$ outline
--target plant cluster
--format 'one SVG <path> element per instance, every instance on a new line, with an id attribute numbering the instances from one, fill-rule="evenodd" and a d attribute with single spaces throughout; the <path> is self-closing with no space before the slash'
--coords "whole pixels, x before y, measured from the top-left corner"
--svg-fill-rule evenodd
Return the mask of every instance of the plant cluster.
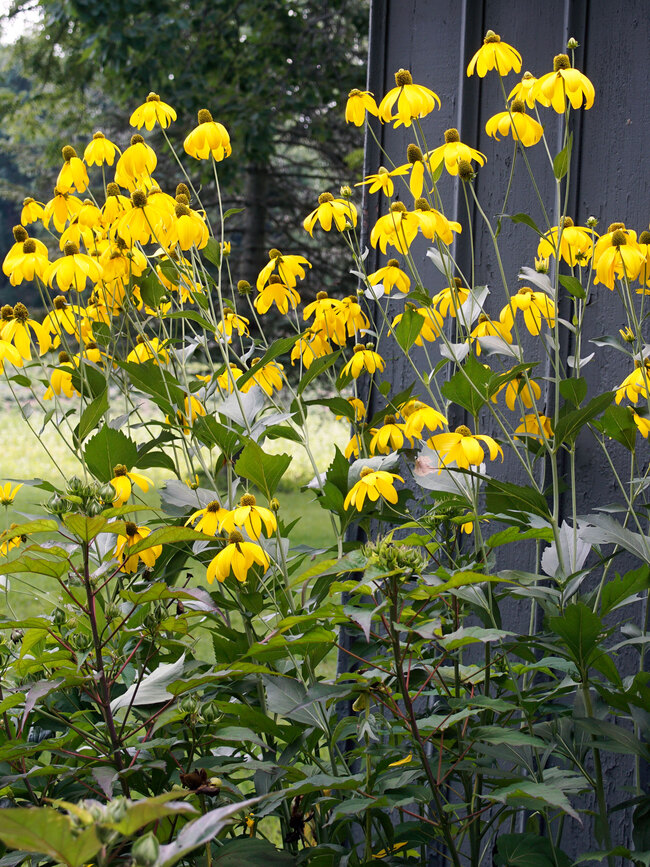
<path id="1" fill-rule="evenodd" d="M 650 431 L 645 299 L 650 283 L 650 235 L 615 222 L 600 236 L 593 219 L 578 227 L 566 212 L 571 175 L 572 115 L 594 104 L 594 86 L 575 66 L 575 40 L 540 79 L 527 72 L 508 94 L 502 79 L 523 64 L 519 53 L 489 30 L 467 74 L 498 73 L 505 102 L 485 131 L 513 139 L 512 173 L 498 218 L 487 216 L 472 184 L 486 157 L 451 129 L 430 149 L 420 120 L 440 106 L 440 98 L 402 68 L 384 99 L 356 89 L 349 95 L 345 119 L 361 127 L 369 114 L 413 132 L 405 163 L 382 166 L 359 183 L 391 199 L 399 183 L 405 190 L 370 229 L 370 243 L 389 259 L 369 273 L 351 186 L 321 194 L 303 229 L 339 233 L 360 282 L 355 296 L 300 298 L 312 268 L 305 255 L 273 249 L 253 286 L 230 272 L 226 212 L 206 213 L 186 162 L 167 136 L 177 112 L 153 92 L 130 116 L 137 130 L 161 127 L 182 177 L 172 196 L 156 183 L 157 155 L 138 131 L 123 151 L 97 131 L 82 158 L 68 145 L 51 201 L 27 199 L 3 268 L 13 285 L 35 280 L 48 314 L 37 322 L 22 303 L 1 308 L 0 360 L 19 407 L 28 392 L 82 463 L 83 478 L 33 483 L 48 493 L 44 517 L 14 521 L 16 487 L 0 486 L 8 526 L 0 537 L 6 603 L 0 705 L 1 841 L 20 852 L 11 859 L 107 866 L 128 859 L 145 867 L 168 867 L 177 862 L 319 865 L 422 864 L 437 849 L 455 865 L 569 865 L 570 829 L 576 821 L 593 825 L 594 849 L 577 859 L 649 865 L 648 798 L 641 789 L 641 768 L 648 759 L 648 677 L 644 670 L 650 554 L 646 529 L 647 454 L 637 450 Z M 628 355 L 631 373 L 604 393 L 588 394 L 582 336 L 596 284 L 614 292 L 627 323 L 622 333 L 596 342 Z M 267 447 L 275 439 L 303 447 L 315 473 L 302 495 L 320 505 L 336 540 L 329 551 L 293 543 L 278 486 L 292 459 Z M 504 271 L 498 238 L 517 164 L 538 193 L 541 227 L 527 214 L 512 218 L 539 237 L 516 282 Z M 600 451 L 621 498 L 616 509 L 580 516 L 576 496 L 578 449 Z M 204 108 L 183 143 L 184 155 L 210 166 L 219 202 L 219 164 L 233 155 L 228 130 Z M 473 254 L 467 274 L 454 256 L 456 237 L 471 232 L 473 212 L 485 222 L 499 268 L 499 292 L 482 287 Z M 306 423 L 314 403 L 349 421 L 352 435 L 325 469 L 312 449 Z M 57 606 L 26 618 L 15 611 L 12 588 L 30 576 L 53 588 Z M 602 764 L 611 753 L 635 757 L 631 787 L 608 804 Z M 527 148 L 544 147 L 556 193 L 551 217 L 530 167 Z M 448 176 L 461 186 L 469 219 L 453 221 L 444 213 Z M 398 386 L 382 377 L 389 353 L 402 353 L 413 379 Z M 543 112 L 555 112 L 563 122 L 563 148 L 554 156 L 544 133 Z M 633 808 L 633 839 L 618 840 L 615 809 Z M 411 246 L 421 236 L 429 242 L 430 274 L 419 271 Z M 502 568 L 504 548 L 529 556 L 530 570 Z M 173 472 L 157 504 L 148 468 Z M 291 336 L 273 339 L 268 311 L 283 316 Z M 566 359 L 561 338 L 569 330 L 576 354 Z M 561 520 L 562 492 L 571 504 L 570 520 Z M 519 630 L 503 614 L 519 609 Z M 46 229 L 50 246 L 27 232 Z M 99 194 L 91 192 L 89 173 L 101 181 Z M 332 676 L 335 653 L 345 664 Z M 558 312 L 569 298 L 570 320 Z M 403 310 L 389 317 L 388 300 Z M 630 474 L 619 471 L 625 451 Z"/>

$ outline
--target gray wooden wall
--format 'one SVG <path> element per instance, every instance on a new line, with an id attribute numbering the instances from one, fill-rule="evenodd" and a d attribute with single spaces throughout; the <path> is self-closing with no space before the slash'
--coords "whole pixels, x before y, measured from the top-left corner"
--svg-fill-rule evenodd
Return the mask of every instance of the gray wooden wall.
<path id="1" fill-rule="evenodd" d="M 378 100 L 394 85 L 393 73 L 401 67 L 410 69 L 416 82 L 431 87 L 442 99 L 442 108 L 421 121 L 430 148 L 440 145 L 445 128 L 458 127 L 462 140 L 487 155 L 487 165 L 479 171 L 474 188 L 488 216 L 499 213 L 514 151 L 511 138 L 496 142 L 485 134 L 485 120 L 504 107 L 498 77 L 493 71 L 486 78 L 466 77 L 466 65 L 490 28 L 522 53 L 523 68 L 538 76 L 552 69 L 553 55 L 565 52 L 568 37 L 577 38 L 576 66 L 588 75 L 597 89 L 594 108 L 577 113 L 572 170 L 573 179 L 568 212 L 580 226 L 592 214 L 600 220 L 599 231 L 604 232 L 611 222 L 622 221 L 639 232 L 647 228 L 650 218 L 649 52 L 650 44 L 649 0 L 463 0 L 373 0 L 371 5 L 369 87 Z M 620 500 L 602 456 L 587 433 L 580 442 L 578 476 L 578 510 L 586 514 L 596 505 Z M 504 221 L 500 243 L 511 292 L 518 288 L 517 274 L 521 265 L 533 266 L 538 238 L 530 228 Z M 489 284 L 494 293 L 489 311 L 495 316 L 505 303 L 491 243 L 480 221 L 473 215 L 477 284 Z M 617 333 L 625 321 L 618 297 L 604 286 L 596 286 L 591 302 L 587 338 Z M 630 370 L 628 359 L 607 347 L 583 370 L 592 395 L 617 386 Z M 445 175 L 441 182 L 447 214 L 456 216 L 465 228 L 456 245 L 456 256 L 467 274 L 470 265 L 468 219 L 460 187 Z M 541 211 L 520 160 L 507 212 L 527 212 L 542 226 Z M 373 122 L 376 133 L 397 164 L 406 162 L 406 147 L 414 136 L 407 130 Z M 630 795 L 624 789 L 631 781 L 631 764 L 618 757 L 604 769 L 612 806 Z M 541 143 L 527 152 L 536 175 L 547 179 L 540 189 L 549 213 L 553 213 L 553 184 Z M 577 853 L 594 847 L 590 827 L 574 825 L 566 835 L 567 849 Z M 382 196 L 364 196 L 363 221 L 366 243 L 369 229 L 388 205 Z M 413 248 L 422 274 L 430 275 L 429 290 L 437 291 L 445 286 L 444 278 L 425 260 L 425 244 Z M 404 362 L 397 353 L 389 359 L 385 376 L 398 386 L 412 379 Z M 561 148 L 558 115 L 544 110 L 547 135 L 556 153 Z M 366 172 L 374 172 L 383 161 L 371 136 L 366 137 Z M 629 816 L 621 812 L 617 838 L 630 842 Z M 387 260 L 371 248 L 368 264 L 370 271 Z M 505 81 L 508 92 L 521 77 L 511 72 Z M 520 613 L 513 607 L 509 628 L 516 628 Z M 620 447 L 620 467 L 628 466 L 626 454 Z M 567 331 L 566 354 L 574 354 Z M 596 348 L 586 342 L 582 356 Z M 518 562 L 518 568 L 531 568 L 534 564 Z M 439 358 L 437 348 L 433 349 L 434 364 Z M 514 564 L 501 562 L 500 569 Z M 569 304 L 560 313 L 566 317 Z"/>

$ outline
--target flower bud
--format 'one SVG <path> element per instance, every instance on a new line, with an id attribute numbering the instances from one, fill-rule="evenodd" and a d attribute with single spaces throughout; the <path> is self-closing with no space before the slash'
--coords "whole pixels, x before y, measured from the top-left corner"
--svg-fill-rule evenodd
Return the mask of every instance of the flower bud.
<path id="1" fill-rule="evenodd" d="M 53 613 L 53 623 L 58 626 L 63 625 L 66 621 L 67 616 L 65 610 L 59 607 L 56 607 Z"/>
<path id="2" fill-rule="evenodd" d="M 160 848 L 159 842 L 153 833 L 150 832 L 136 840 L 132 847 L 131 854 L 135 864 L 141 867 L 151 867 L 158 859 Z"/>
<path id="3" fill-rule="evenodd" d="M 579 43 L 574 37 L 570 37 L 567 42 L 567 49 L 570 50 L 575 50 L 579 47 Z"/>
<path id="4" fill-rule="evenodd" d="M 348 185 L 342 185 L 340 188 L 340 196 L 343 198 L 352 198 L 352 188 Z"/>

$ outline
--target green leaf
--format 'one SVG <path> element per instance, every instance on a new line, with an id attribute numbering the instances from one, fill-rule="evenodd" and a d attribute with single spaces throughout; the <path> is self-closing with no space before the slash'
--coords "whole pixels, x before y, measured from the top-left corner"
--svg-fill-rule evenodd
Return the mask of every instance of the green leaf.
<path id="1" fill-rule="evenodd" d="M 79 422 L 75 429 L 74 435 L 77 443 L 82 442 L 90 433 L 95 427 L 109 407 L 109 401 L 108 390 L 106 390 L 87 405 L 82 414 Z"/>
<path id="2" fill-rule="evenodd" d="M 142 551 L 158 545 L 169 545 L 206 540 L 213 540 L 213 537 L 196 531 L 188 527 L 164 527 L 156 530 L 151 533 L 145 538 L 128 548 L 129 557 Z"/>
<path id="3" fill-rule="evenodd" d="M 556 443 L 565 442 L 573 443 L 579 432 L 583 427 L 603 412 L 612 402 L 614 398 L 614 392 L 607 392 L 594 398 L 583 408 L 561 415 L 554 426 L 554 434 Z"/>
<path id="4" fill-rule="evenodd" d="M 139 830 L 152 822 L 157 821 L 168 816 L 183 814 L 196 814 L 197 810 L 190 803 L 172 799 L 179 797 L 183 792 L 168 792 L 160 796 L 142 799 L 128 805 L 126 815 L 117 822 L 108 823 L 110 827 L 117 831 L 124 836 L 131 836 Z"/>
<path id="5" fill-rule="evenodd" d="M 224 222 L 230 217 L 242 212 L 246 209 L 244 208 L 229 208 L 224 212 L 223 217 Z"/>
<path id="6" fill-rule="evenodd" d="M 173 414 L 175 407 L 182 407 L 186 396 L 177 379 L 167 371 L 162 370 L 152 359 L 142 363 L 130 362 L 118 362 L 119 366 L 127 373 L 131 383 L 135 388 L 150 396 L 160 408 L 168 414 Z"/>
<path id="7" fill-rule="evenodd" d="M 100 849 L 102 845 L 93 826 L 81 831 L 76 821 L 71 817 L 49 807 L 15 808 L 2 810 L 0 821 L 0 839 L 6 846 L 28 852 L 38 852 L 70 867 L 81 867 L 91 861 Z"/>
<path id="8" fill-rule="evenodd" d="M 559 275 L 558 279 L 561 284 L 572 296 L 582 300 L 586 299 L 586 292 L 577 278 L 567 275 Z"/>
<path id="9" fill-rule="evenodd" d="M 52 533 L 57 531 L 59 527 L 56 521 L 52 519 L 37 519 L 39 520 L 30 521 L 17 525 L 2 534 L 2 538 L 11 538 L 22 535 L 29 535 L 37 533 Z"/>
<path id="10" fill-rule="evenodd" d="M 274 341 L 258 362 L 253 365 L 243 374 L 237 380 L 237 387 L 239 391 L 245 383 L 252 378 L 255 373 L 267 364 L 280 356 L 288 353 L 294 346 L 300 335 L 277 339 L 279 340 Z"/>
<path id="11" fill-rule="evenodd" d="M 537 783 L 530 780 L 522 780 L 508 786 L 494 790 L 489 794 L 483 795 L 486 799 L 526 809 L 536 809 L 550 807 L 561 810 L 573 818 L 578 820 L 578 814 L 572 806 L 566 795 L 560 788 L 544 783 Z"/>
<path id="12" fill-rule="evenodd" d="M 601 418 L 593 422 L 594 426 L 604 434 L 609 437 L 617 441 L 630 451 L 635 449 L 637 433 L 637 428 L 632 415 L 628 408 L 612 404 L 606 410 Z"/>
<path id="13" fill-rule="evenodd" d="M 202 255 L 211 263 L 218 267 L 219 267 L 221 260 L 221 244 L 213 238 L 209 238 L 207 243 L 201 250 Z"/>
<path id="14" fill-rule="evenodd" d="M 556 156 L 553 161 L 553 169 L 556 180 L 561 180 L 567 174 L 570 162 L 573 138 L 573 133 L 570 133 L 565 146 Z"/>
<path id="15" fill-rule="evenodd" d="M 548 542 L 553 542 L 554 538 L 552 528 L 535 528 L 528 530 L 523 530 L 517 526 L 511 526 L 504 530 L 494 534 L 486 540 L 486 544 L 491 548 L 498 547 L 516 541 L 521 541 L 529 539 L 541 539 Z"/>
<path id="16" fill-rule="evenodd" d="M 250 440 L 244 448 L 235 465 L 235 471 L 238 475 L 251 481 L 259 490 L 264 492 L 270 500 L 273 496 L 280 480 L 288 468 L 292 460 L 291 456 L 286 454 L 272 455 L 265 453 L 258 444 Z"/>
<path id="17" fill-rule="evenodd" d="M 287 852 L 279 851 L 270 842 L 257 838 L 246 838 L 239 837 L 228 841 L 218 849 L 218 853 L 212 858 L 212 864 L 216 867 L 241 867 L 245 865 L 250 867 L 290 867 L 295 864 L 295 857 Z"/>
<path id="18" fill-rule="evenodd" d="M 488 511 L 495 513 L 517 513 L 534 514 L 546 519 L 550 518 L 550 514 L 546 500 L 542 494 L 527 486 L 521 486 L 491 478 L 486 487 L 486 506 Z"/>
<path id="19" fill-rule="evenodd" d="M 561 394 L 564 399 L 571 402 L 577 408 L 587 395 L 587 381 L 582 377 L 565 379 L 559 382 L 559 389 Z"/>
<path id="20" fill-rule="evenodd" d="M 195 421 L 193 427 L 193 432 L 198 439 L 209 447 L 217 446 L 227 457 L 231 458 L 240 449 L 241 436 L 238 432 L 229 428 L 224 425 L 219 423 L 213 415 L 207 415 L 205 416 L 199 416 Z"/>
<path id="21" fill-rule="evenodd" d="M 601 618 L 582 602 L 569 604 L 561 615 L 549 618 L 548 623 L 551 630 L 560 637 L 569 654 L 581 673 L 585 674 L 602 637 L 605 630 Z"/>
<path id="22" fill-rule="evenodd" d="M 167 297 L 168 291 L 158 276 L 149 272 L 146 276 L 138 278 L 137 283 L 140 289 L 141 297 L 145 305 L 155 309 L 160 305 L 163 300 Z"/>
<path id="23" fill-rule="evenodd" d="M 66 367 L 71 376 L 72 383 L 76 389 L 87 397 L 90 394 L 94 399 L 106 391 L 107 386 L 105 376 L 97 367 L 87 361 L 82 361 L 80 365 L 71 371 Z"/>
<path id="24" fill-rule="evenodd" d="M 532 218 L 528 215 L 524 213 L 518 213 L 514 215 L 502 215 L 507 217 L 514 223 L 522 223 L 532 228 L 538 235 L 542 236 L 543 234 L 538 227 Z"/>
<path id="25" fill-rule="evenodd" d="M 88 542 L 95 538 L 106 526 L 107 522 L 106 518 L 100 515 L 93 517 L 89 517 L 79 514 L 74 513 L 63 516 L 63 522 L 67 529 L 84 542 Z"/>
<path id="26" fill-rule="evenodd" d="M 118 464 L 122 464 L 129 469 L 134 466 L 138 456 L 137 446 L 134 441 L 121 432 L 105 424 L 87 443 L 84 452 L 85 462 L 94 476 L 103 482 L 108 482 L 114 475 L 114 467 Z"/>
<path id="27" fill-rule="evenodd" d="M 210 841 L 225 828 L 231 824 L 231 820 L 235 815 L 259 802 L 261 798 L 257 797 L 237 803 L 218 808 L 207 813 L 195 820 L 183 826 L 175 840 L 171 843 L 160 847 L 159 856 L 153 867 L 170 867 L 190 852 Z"/>
<path id="28" fill-rule="evenodd" d="M 552 848 L 548 838 L 532 833 L 524 833 L 520 834 L 502 834 L 497 837 L 497 850 L 494 857 L 494 864 L 498 867 L 569 867 L 571 861 L 566 854 L 557 848 Z"/>
<path id="29" fill-rule="evenodd" d="M 165 314 L 165 319 L 166 321 L 174 319 L 185 319 L 193 321 L 200 325 L 207 333 L 214 334 L 216 330 L 213 324 L 204 317 L 194 311 L 188 310 L 170 312 Z"/>
<path id="30" fill-rule="evenodd" d="M 489 384 L 492 377 L 492 372 L 486 369 L 473 355 L 469 355 L 461 369 L 456 372 L 447 382 L 443 383 L 441 390 L 443 396 L 467 410 L 470 414 L 476 416 L 489 398 Z"/>
<path id="31" fill-rule="evenodd" d="M 297 388 L 297 394 L 301 395 L 310 383 L 322 373 L 334 365 L 342 352 L 338 350 L 330 354 L 313 360 L 309 368 L 302 377 Z"/>
<path id="32" fill-rule="evenodd" d="M 628 600 L 634 601 L 637 594 L 650 589 L 650 567 L 645 564 L 638 568 L 631 570 L 621 577 L 618 573 L 615 579 L 608 580 L 602 588 L 601 601 L 601 614 L 604 616 Z"/>
<path id="33" fill-rule="evenodd" d="M 395 338 L 402 349 L 407 352 L 415 342 L 419 336 L 425 321 L 424 317 L 415 310 L 410 307 L 406 307 L 401 320 L 394 329 L 394 334 Z"/>

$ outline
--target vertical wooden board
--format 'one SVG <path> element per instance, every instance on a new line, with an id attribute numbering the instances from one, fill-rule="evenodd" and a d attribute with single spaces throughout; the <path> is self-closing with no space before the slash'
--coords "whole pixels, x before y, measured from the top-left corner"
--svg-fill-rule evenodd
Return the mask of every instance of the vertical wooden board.
<path id="1" fill-rule="evenodd" d="M 429 148 L 437 145 L 446 127 L 458 126 L 462 140 L 486 153 L 488 164 L 479 171 L 474 187 L 487 215 L 493 218 L 503 210 L 503 192 L 511 170 L 513 147 L 511 139 L 496 142 L 485 134 L 485 123 L 492 114 L 503 109 L 503 95 L 495 72 L 482 79 L 465 77 L 465 67 L 489 27 L 521 51 L 523 68 L 538 76 L 551 69 L 554 55 L 565 51 L 567 38 L 574 35 L 582 45 L 576 52 L 576 66 L 588 75 L 596 87 L 595 107 L 575 114 L 575 144 L 571 169 L 573 179 L 568 211 L 581 226 L 592 213 L 600 219 L 600 232 L 619 219 L 638 232 L 648 227 L 648 159 L 650 147 L 647 131 L 649 100 L 646 69 L 650 27 L 644 0 L 551 0 L 542 6 L 533 0 L 521 0 L 515 5 L 498 0 L 455 3 L 433 0 L 374 0 L 371 45 L 370 86 L 378 98 L 393 84 L 392 73 L 401 66 L 412 69 L 414 80 L 431 87 L 442 97 L 442 109 L 422 121 Z M 488 309 L 494 316 L 504 303 L 504 288 L 491 241 L 474 211 L 468 218 L 458 186 L 448 178 L 441 182 L 447 212 L 463 222 L 464 231 L 454 249 L 462 269 L 470 271 L 469 220 L 474 230 L 476 283 L 487 283 L 493 291 Z M 577 472 L 578 511 L 585 514 L 601 504 L 621 499 L 601 451 L 589 433 L 580 438 Z M 530 228 L 503 220 L 500 239 L 506 283 L 510 292 L 519 289 L 518 272 L 522 265 L 533 266 L 538 240 Z M 614 350 L 583 343 L 583 356 L 595 350 L 595 360 L 583 370 L 592 393 L 617 386 L 630 369 L 629 360 Z M 619 299 L 605 287 L 596 287 L 589 309 L 587 338 L 616 333 L 624 321 Z M 546 228 L 543 210 L 519 156 L 512 190 L 505 212 L 531 214 L 541 229 Z M 554 226 L 554 184 L 542 144 L 526 151 L 535 174 L 546 179 L 539 183 L 540 196 L 549 220 Z M 632 763 L 621 756 L 606 763 L 605 776 L 610 804 L 623 800 L 632 778 Z M 564 847 L 572 856 L 595 847 L 591 827 L 568 821 Z M 401 155 L 394 162 L 404 162 L 409 131 L 376 126 L 383 145 Z M 558 117 L 550 110 L 541 110 L 552 156 L 561 148 Z M 441 288 L 441 278 L 425 260 L 426 244 L 414 245 L 414 256 L 431 289 Z M 410 377 L 406 363 L 396 353 L 386 374 L 398 390 Z M 366 231 L 387 205 L 366 196 Z M 617 841 L 630 841 L 630 815 L 623 812 L 615 829 Z M 367 171 L 377 171 L 378 151 L 369 138 L 367 150 Z M 614 443 L 616 465 L 623 469 L 629 460 L 626 453 Z M 372 250 L 367 263 L 373 270 L 385 261 Z M 562 297 L 561 315 L 571 316 L 571 299 Z M 563 342 L 566 355 L 575 352 L 569 330 Z M 523 626 L 519 612 L 513 608 L 511 628 Z M 520 78 L 512 73 L 504 82 L 507 93 Z M 562 514 L 571 515 L 569 501 L 562 500 Z M 532 349 L 535 341 L 523 333 L 525 347 Z M 500 567 L 533 565 L 501 561 Z M 438 359 L 438 348 L 431 348 L 432 363 Z M 418 357 L 417 364 L 430 366 L 426 358 Z M 508 469 L 508 478 L 517 482 L 517 474 Z"/>

